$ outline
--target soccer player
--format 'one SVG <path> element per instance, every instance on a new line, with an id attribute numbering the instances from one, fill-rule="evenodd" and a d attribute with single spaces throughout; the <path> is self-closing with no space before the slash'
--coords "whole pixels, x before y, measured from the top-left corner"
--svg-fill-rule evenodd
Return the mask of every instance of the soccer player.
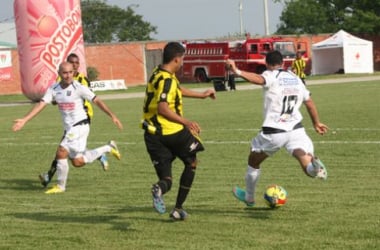
<path id="1" fill-rule="evenodd" d="M 234 196 L 248 206 L 253 206 L 255 202 L 255 190 L 260 174 L 260 167 L 262 162 L 268 157 L 273 155 L 282 148 L 285 148 L 291 155 L 297 159 L 306 175 L 314 178 L 327 179 L 327 172 L 326 168 L 320 160 L 314 156 L 314 149 L 313 144 L 302 125 L 302 116 L 300 110 L 302 103 L 305 105 L 313 123 L 314 129 L 321 135 L 325 134 L 329 128 L 326 125 L 320 122 L 317 109 L 310 95 L 310 93 L 300 79 L 291 71 L 282 70 L 283 58 L 280 52 L 276 51 L 271 51 L 266 56 L 266 64 L 267 70 L 260 75 L 254 73 L 243 71 L 238 69 L 233 60 L 228 60 L 227 65 L 233 70 L 235 74 L 245 79 L 254 84 L 262 86 L 264 95 L 264 120 L 261 130 L 251 143 L 251 151 L 248 158 L 248 166 L 245 177 L 246 190 L 234 186 L 233 192 Z"/>
<path id="2" fill-rule="evenodd" d="M 172 183 L 172 163 L 176 157 L 182 160 L 184 167 L 180 180 L 178 194 L 176 200 L 175 208 L 171 211 L 170 216 L 173 220 L 183 220 L 187 217 L 187 213 L 183 210 L 183 206 L 192 185 L 197 165 L 197 153 L 204 150 L 202 143 L 198 136 L 201 130 L 200 126 L 197 122 L 186 119 L 183 115 L 183 108 L 182 97 L 203 98 L 209 97 L 215 100 L 215 89 L 209 89 L 202 92 L 198 92 L 187 89 L 181 86 L 175 74 L 182 67 L 185 48 L 180 43 L 174 42 L 170 42 L 164 47 L 163 56 L 163 64 L 156 68 L 151 76 L 146 88 L 146 92 L 143 109 L 143 117 L 142 126 L 145 130 L 144 137 L 147 151 L 149 154 L 159 181 L 152 186 L 153 205 L 158 213 L 165 213 L 166 209 L 163 198 L 163 195 L 171 189 Z"/>
<path id="3" fill-rule="evenodd" d="M 89 80 L 84 74 L 79 72 L 80 61 L 78 55 L 74 53 L 70 53 L 65 60 L 73 65 L 73 79 L 78 82 L 90 89 L 91 89 L 91 85 Z M 54 159 L 51 164 L 50 169 L 45 173 L 39 175 L 40 182 L 43 187 L 47 187 L 54 175 L 56 171 L 56 159 Z M 90 101 L 84 100 L 83 106 L 87 114 L 89 124 L 91 124 L 91 120 L 93 117 L 93 108 Z M 106 154 L 103 154 L 99 159 L 102 166 L 103 170 L 108 170 L 109 165 L 108 160 Z M 57 81 L 58 82 L 62 80 L 60 76 L 58 76 Z M 53 104 L 57 104 L 54 102 L 53 100 Z"/>
<path id="4" fill-rule="evenodd" d="M 304 71 L 306 67 L 306 63 L 303 59 L 302 56 L 302 52 L 298 51 L 296 54 L 296 58 L 292 63 L 291 67 L 293 72 L 302 80 L 303 84 L 306 84 L 305 80 L 306 76 L 304 72 Z"/>
<path id="5" fill-rule="evenodd" d="M 90 129 L 88 117 L 83 105 L 83 100 L 87 100 L 94 103 L 111 118 L 114 124 L 121 130 L 123 127 L 116 115 L 109 109 L 107 105 L 90 90 L 73 79 L 73 64 L 66 62 L 60 64 L 58 73 L 62 80 L 50 86 L 42 98 L 40 102 L 35 105 L 24 117 L 14 120 L 13 131 L 18 131 L 23 128 L 25 124 L 42 111 L 48 103 L 56 102 L 61 115 L 64 129 L 64 134 L 56 152 L 56 159 L 54 163 L 57 170 L 57 184 L 45 192 L 46 194 L 61 193 L 65 192 L 69 168 L 68 161 L 68 157 L 74 167 L 81 167 L 98 159 L 103 153 L 110 153 L 120 160 L 121 156 L 119 151 L 115 142 L 111 140 L 108 144 L 92 150 L 87 150 L 86 146 Z"/>

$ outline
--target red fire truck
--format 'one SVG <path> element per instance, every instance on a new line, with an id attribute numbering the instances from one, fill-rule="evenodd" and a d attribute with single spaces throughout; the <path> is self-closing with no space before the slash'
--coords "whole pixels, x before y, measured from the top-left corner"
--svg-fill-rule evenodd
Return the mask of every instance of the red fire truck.
<path id="1" fill-rule="evenodd" d="M 228 71 L 225 66 L 225 63 L 228 58 L 234 60 L 239 69 L 257 73 L 261 73 L 266 69 L 265 64 L 265 56 L 268 51 L 273 50 L 278 50 L 284 55 L 284 68 L 286 69 L 290 67 L 297 50 L 304 52 L 304 58 L 307 62 L 308 57 L 307 52 L 306 43 L 300 43 L 296 46 L 294 42 L 280 37 L 273 37 L 269 38 L 248 38 L 242 41 L 211 41 L 185 42 L 186 52 L 182 69 L 176 75 L 184 82 L 188 81 L 205 82 L 213 80 L 220 80 L 224 81 L 228 76 Z"/>

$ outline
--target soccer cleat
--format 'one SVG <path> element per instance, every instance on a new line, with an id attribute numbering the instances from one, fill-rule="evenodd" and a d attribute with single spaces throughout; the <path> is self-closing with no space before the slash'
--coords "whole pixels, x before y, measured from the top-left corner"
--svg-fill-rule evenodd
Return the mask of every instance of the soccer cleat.
<path id="1" fill-rule="evenodd" d="M 98 159 L 100 162 L 104 171 L 107 171 L 109 167 L 109 165 L 107 157 L 105 154 L 102 154 Z"/>
<path id="2" fill-rule="evenodd" d="M 170 214 L 170 218 L 174 221 L 176 221 L 185 220 L 188 216 L 187 212 L 185 210 L 181 209 L 174 208 L 171 212 Z"/>
<path id="3" fill-rule="evenodd" d="M 312 161 L 312 165 L 314 166 L 316 173 L 315 179 L 316 178 L 324 180 L 327 180 L 327 176 L 328 176 L 326 167 L 319 158 L 315 157 L 314 157 Z"/>
<path id="4" fill-rule="evenodd" d="M 110 153 L 116 158 L 119 160 L 121 159 L 121 155 L 119 151 L 115 141 L 111 140 L 108 144 L 111 148 L 111 149 Z"/>
<path id="5" fill-rule="evenodd" d="M 166 212 L 166 208 L 163 199 L 161 189 L 158 184 L 153 184 L 151 192 L 152 192 L 153 206 L 158 213 L 162 214 Z"/>
<path id="6" fill-rule="evenodd" d="M 54 185 L 54 186 L 46 191 L 45 194 L 56 194 L 65 192 L 65 190 L 61 189 L 58 185 Z"/>
<path id="7" fill-rule="evenodd" d="M 47 186 L 50 182 L 51 181 L 49 177 L 48 173 L 43 173 L 39 175 L 40 182 L 43 187 L 46 188 Z"/>
<path id="8" fill-rule="evenodd" d="M 255 204 L 255 202 L 253 201 L 250 202 L 246 201 L 245 194 L 246 194 L 245 190 L 242 189 L 237 186 L 235 187 L 234 187 L 232 192 L 235 197 L 236 198 L 240 201 L 244 202 L 248 207 L 253 207 Z"/>

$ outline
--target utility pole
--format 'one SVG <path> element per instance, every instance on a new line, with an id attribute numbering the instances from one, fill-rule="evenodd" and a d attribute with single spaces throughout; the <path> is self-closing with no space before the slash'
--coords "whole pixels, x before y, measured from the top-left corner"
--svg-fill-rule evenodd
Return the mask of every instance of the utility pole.
<path id="1" fill-rule="evenodd" d="M 244 30 L 243 29 L 243 19 L 242 10 L 243 12 L 242 0 L 240 0 L 239 4 L 239 8 L 240 24 L 240 35 L 243 35 Z"/>
<path id="2" fill-rule="evenodd" d="M 269 26 L 268 10 L 268 5 L 267 0 L 263 0 L 264 2 L 264 15 L 265 31 L 265 35 L 268 36 L 270 35 Z"/>

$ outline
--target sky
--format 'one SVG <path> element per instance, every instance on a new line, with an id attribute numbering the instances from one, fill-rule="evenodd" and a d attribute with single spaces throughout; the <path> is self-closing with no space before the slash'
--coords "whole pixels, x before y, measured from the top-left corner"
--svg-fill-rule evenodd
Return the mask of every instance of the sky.
<path id="1" fill-rule="evenodd" d="M 265 35 L 264 8 L 264 0 L 165 0 L 106 0 L 109 5 L 116 5 L 122 8 L 129 6 L 133 7 L 136 13 L 142 16 L 143 20 L 148 22 L 152 25 L 157 27 L 157 34 L 152 34 L 152 38 L 160 40 L 208 39 L 215 38 L 219 38 L 240 33 L 240 18 L 239 3 L 242 2 L 242 10 L 241 14 L 244 32 L 248 32 L 252 35 Z M 275 32 L 279 23 L 279 17 L 283 9 L 283 3 L 274 3 L 273 0 L 268 0 L 269 31 L 271 34 Z M 14 0 L 1 0 L 0 15 L 0 22 L 13 21 L 13 4 Z"/>

